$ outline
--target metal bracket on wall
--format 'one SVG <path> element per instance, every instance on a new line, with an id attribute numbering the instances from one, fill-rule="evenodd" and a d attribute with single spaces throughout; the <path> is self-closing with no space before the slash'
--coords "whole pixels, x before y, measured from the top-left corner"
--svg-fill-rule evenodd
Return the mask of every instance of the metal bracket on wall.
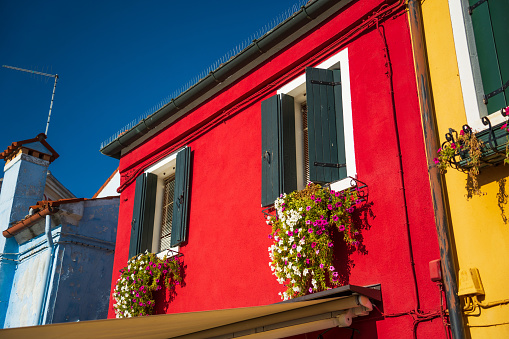
<path id="1" fill-rule="evenodd" d="M 339 85 L 342 83 L 340 82 L 331 82 L 315 80 L 311 80 L 311 83 L 314 84 L 326 85 L 333 86 Z"/>
<path id="2" fill-rule="evenodd" d="M 346 167 L 346 164 L 328 163 L 314 162 L 314 166 L 324 167 L 328 167 L 339 168 Z"/>

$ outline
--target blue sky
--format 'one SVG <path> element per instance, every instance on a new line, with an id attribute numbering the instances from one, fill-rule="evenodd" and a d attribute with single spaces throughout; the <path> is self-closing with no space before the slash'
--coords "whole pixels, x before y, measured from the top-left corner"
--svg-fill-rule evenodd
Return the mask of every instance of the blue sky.
<path id="1" fill-rule="evenodd" d="M 60 1 L 0 0 L 0 64 L 59 75 L 47 141 L 61 155 L 49 168 L 56 178 L 78 197 L 91 197 L 118 166 L 118 160 L 102 155 L 99 151 L 100 144 L 131 121 L 151 110 L 163 100 L 180 89 L 223 56 L 272 22 L 296 4 L 302 4 L 303 0 L 215 1 Z M 1 119 L 0 146 L 2 151 L 14 141 L 32 138 L 45 130 L 54 79 L 29 74 L 0 67 L 0 113 Z"/>

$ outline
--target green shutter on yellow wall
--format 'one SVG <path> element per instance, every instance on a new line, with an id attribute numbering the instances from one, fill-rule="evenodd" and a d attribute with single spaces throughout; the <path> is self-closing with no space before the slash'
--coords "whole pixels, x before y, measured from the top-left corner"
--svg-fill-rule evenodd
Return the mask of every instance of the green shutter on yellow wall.
<path id="1" fill-rule="evenodd" d="M 306 84 L 308 140 L 310 177 L 310 181 L 320 183 L 330 183 L 347 177 L 344 131 L 340 77 L 340 71 L 314 68 L 306 68 Z"/>
<path id="2" fill-rule="evenodd" d="M 130 258 L 146 250 L 151 251 L 154 220 L 155 203 L 157 184 L 157 176 L 150 173 L 144 173 L 136 179 L 135 195 L 134 199 L 133 214 L 131 225 L 131 233 L 129 253 L 129 258 Z"/>
<path id="3" fill-rule="evenodd" d="M 262 197 L 261 202 L 262 206 L 268 206 L 274 203 L 275 199 L 282 193 L 289 193 L 297 189 L 296 164 L 295 135 L 295 122 L 294 101 L 293 97 L 283 94 L 273 96 L 261 102 L 262 126 L 262 152 L 261 156 L 262 166 Z"/>
<path id="4" fill-rule="evenodd" d="M 170 244 L 173 247 L 181 244 L 186 240 L 188 220 L 189 208 L 190 179 L 191 167 L 191 151 L 189 147 L 186 147 L 177 153 L 175 173 L 175 183 L 174 196 L 173 211 L 172 230 Z"/>
<path id="5" fill-rule="evenodd" d="M 509 12 L 509 1 L 505 0 L 497 0 L 485 1 L 481 3 L 477 0 L 469 0 L 471 17 L 474 31 L 476 48 L 481 72 L 485 101 L 488 107 L 488 112 L 491 113 L 509 105 L 509 27 L 507 19 Z"/>

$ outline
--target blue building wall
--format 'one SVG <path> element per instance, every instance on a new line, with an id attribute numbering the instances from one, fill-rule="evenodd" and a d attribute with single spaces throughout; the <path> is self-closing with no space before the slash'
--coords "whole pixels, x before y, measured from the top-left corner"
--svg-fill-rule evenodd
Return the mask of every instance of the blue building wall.
<path id="1" fill-rule="evenodd" d="M 49 250 L 46 234 L 42 234 L 20 245 L 19 260 L 13 280 L 8 309 L 3 328 L 35 325 L 39 322 L 40 299 L 47 287 L 48 296 L 45 301 L 41 318 L 42 324 L 100 319 L 106 318 L 107 314 L 115 244 L 119 201 L 119 197 L 111 199 L 97 199 L 62 205 L 59 212 L 52 216 L 52 226 L 59 224 L 51 230 L 55 248 L 48 287 L 44 279 L 45 268 L 48 264 Z"/>
<path id="2" fill-rule="evenodd" d="M 4 230 L 11 226 L 13 223 L 23 219 L 28 212 L 28 207 L 35 204 L 43 198 L 47 169 L 49 162 L 29 156 L 25 154 L 22 154 L 4 166 L 4 177 L 0 195 L 0 230 Z M 14 238 L 6 238 L 0 235 L 0 326 L 5 318 L 8 305 L 18 257 L 19 246 Z"/>

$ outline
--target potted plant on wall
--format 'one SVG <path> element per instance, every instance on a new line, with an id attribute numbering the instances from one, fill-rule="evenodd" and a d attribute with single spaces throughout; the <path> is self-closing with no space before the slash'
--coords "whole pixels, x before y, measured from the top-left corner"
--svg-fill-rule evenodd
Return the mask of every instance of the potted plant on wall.
<path id="1" fill-rule="evenodd" d="M 114 307 L 117 318 L 151 315 L 156 302 L 153 297 L 153 292 L 161 289 L 164 284 L 169 290 L 182 283 L 182 272 L 183 266 L 179 256 L 169 257 L 164 256 L 161 260 L 156 254 L 146 252 L 132 258 L 128 261 L 127 266 L 120 271 L 121 275 L 117 281 L 112 295 L 115 301 Z"/>
<path id="2" fill-rule="evenodd" d="M 453 168 L 468 173 L 472 181 L 472 192 L 475 196 L 483 194 L 479 189 L 477 178 L 480 169 L 487 166 L 496 166 L 502 163 L 509 163 L 509 133 L 508 122 L 503 122 L 493 126 L 488 117 L 483 117 L 482 122 L 487 128 L 480 132 L 473 132 L 470 126 L 464 125 L 459 133 L 450 128 L 446 136 L 446 140 L 437 151 L 437 156 L 434 160 L 443 174 L 449 168 Z M 509 106 L 500 111 L 505 118 L 509 115 Z"/>
<path id="3" fill-rule="evenodd" d="M 276 215 L 268 216 L 267 223 L 272 226 L 272 231 L 268 236 L 273 240 L 273 244 L 268 248 L 270 259 L 269 265 L 278 282 L 286 287 L 285 291 L 279 293 L 283 300 L 289 299 L 331 288 L 339 285 L 339 274 L 333 265 L 334 253 L 334 243 L 332 239 L 332 233 L 335 228 L 342 236 L 343 241 L 349 246 L 355 248 L 359 246 L 358 236 L 359 232 L 352 220 L 352 214 L 357 206 L 361 203 L 357 188 L 336 192 L 316 184 L 311 183 L 303 190 L 281 195 L 275 202 L 275 209 Z"/>

